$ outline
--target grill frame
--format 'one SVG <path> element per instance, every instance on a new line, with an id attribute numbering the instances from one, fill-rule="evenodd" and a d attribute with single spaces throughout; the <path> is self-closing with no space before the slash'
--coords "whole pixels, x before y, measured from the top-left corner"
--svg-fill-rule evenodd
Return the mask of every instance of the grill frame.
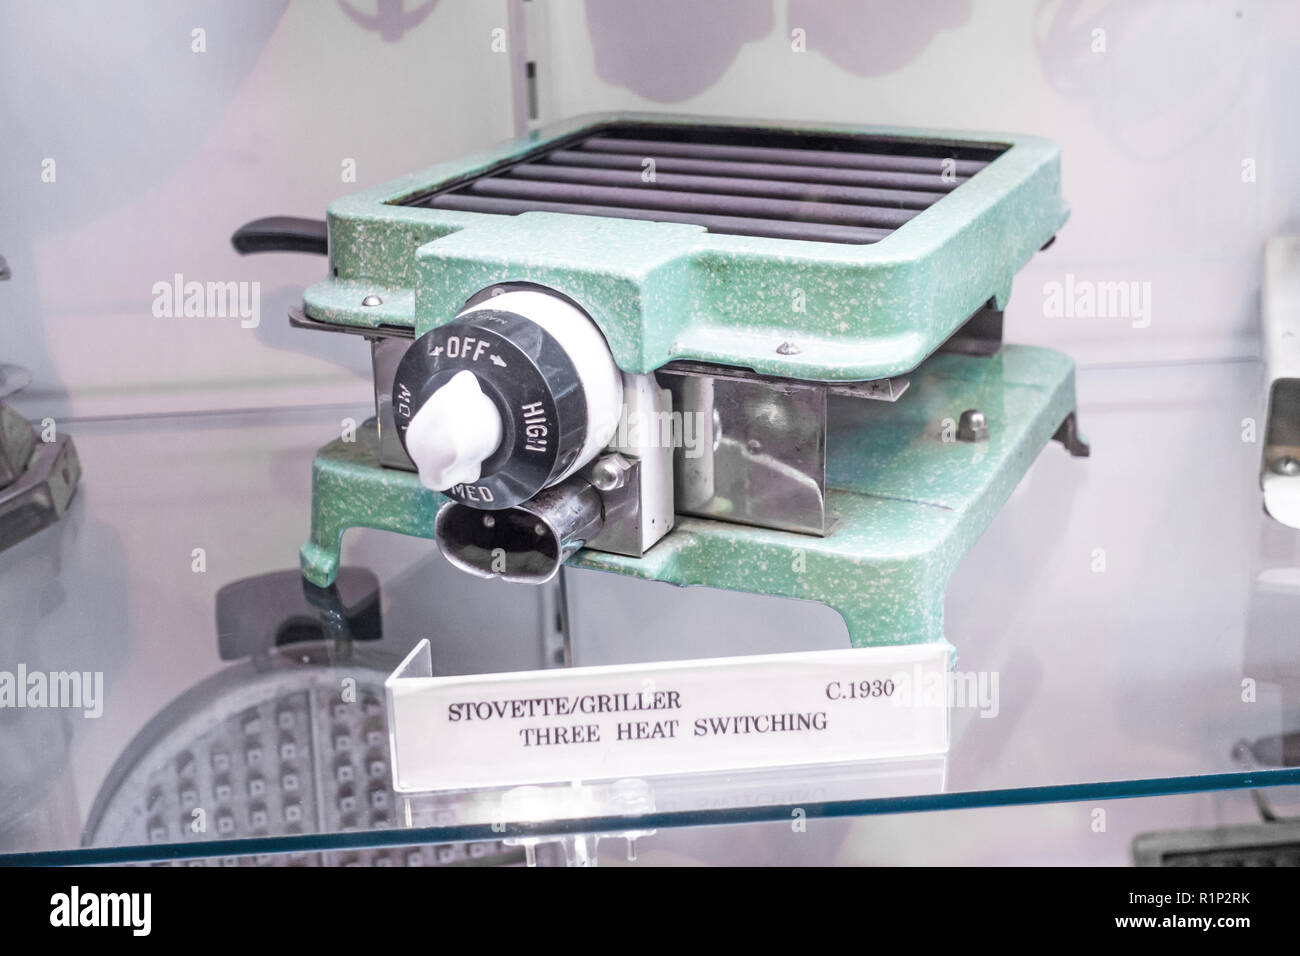
<path id="1" fill-rule="evenodd" d="M 578 117 L 471 156 L 438 165 L 336 201 L 327 210 L 332 278 L 307 289 L 303 306 L 310 319 L 352 330 L 425 332 L 450 320 L 468 298 L 499 282 L 528 282 L 552 288 L 582 305 L 604 332 L 621 369 L 646 373 L 678 359 L 735 366 L 778 377 L 837 382 L 886 378 L 913 370 L 974 312 L 990 301 L 1000 309 L 1008 301 L 1014 274 L 1067 221 L 1069 209 L 1061 197 L 1060 150 L 1041 137 L 830 124 L 794 124 L 636 113 Z M 951 147 L 1004 148 L 978 175 L 877 243 L 851 244 L 719 234 L 692 225 L 540 212 L 506 215 L 402 204 L 523 159 L 536 152 L 616 124 L 674 127 L 748 128 L 794 136 L 857 134 Z M 384 300 L 377 307 L 360 304 L 372 292 Z"/>

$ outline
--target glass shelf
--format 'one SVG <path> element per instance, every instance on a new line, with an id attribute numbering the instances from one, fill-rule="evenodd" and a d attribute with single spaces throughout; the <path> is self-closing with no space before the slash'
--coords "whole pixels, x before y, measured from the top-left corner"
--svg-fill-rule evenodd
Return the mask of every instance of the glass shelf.
<path id="1" fill-rule="evenodd" d="M 473 581 L 446 566 L 431 542 L 362 530 L 348 532 L 334 621 L 347 620 L 354 640 L 319 633 L 320 610 L 293 573 L 309 519 L 311 455 L 367 408 L 347 406 L 63 422 L 83 461 L 83 483 L 65 520 L 0 555 L 0 670 L 102 672 L 102 715 L 49 708 L 0 709 L 0 862 L 125 862 L 295 854 L 332 861 L 494 863 L 553 848 L 558 836 L 647 834 L 673 827 L 997 806 L 1300 784 L 1297 747 L 1281 739 L 1300 728 L 1300 666 L 1294 621 L 1300 620 L 1300 536 L 1265 517 L 1258 488 L 1259 454 L 1244 420 L 1262 421 L 1261 371 L 1253 362 L 1086 368 L 1079 371 L 1080 423 L 1094 454 L 1081 462 L 1049 446 L 954 576 L 946 604 L 946 634 L 958 651 L 957 670 L 996 681 L 996 696 L 953 711 L 951 749 L 944 758 L 554 787 L 540 792 L 396 796 L 389 787 L 381 682 L 419 639 L 432 640 L 436 673 L 483 673 L 557 666 L 567 650 L 575 664 L 616 663 L 842 647 L 844 624 L 824 607 L 760 596 L 668 587 L 588 572 L 567 573 L 568 635 L 556 629 L 561 601 L 556 590 Z M 350 678 L 358 689 L 356 701 L 342 701 L 339 689 Z M 569 839 L 564 852 L 585 853 L 581 839 Z"/>

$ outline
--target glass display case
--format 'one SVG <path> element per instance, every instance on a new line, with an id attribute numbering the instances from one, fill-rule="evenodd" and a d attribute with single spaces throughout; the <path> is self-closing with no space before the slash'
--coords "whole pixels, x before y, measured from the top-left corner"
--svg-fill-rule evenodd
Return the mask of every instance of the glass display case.
<path id="1" fill-rule="evenodd" d="M 1295 238 L 1299 5 L 1275 3 L 1040 4 L 488 0 L 0 3 L 0 169 L 7 185 L 0 220 L 0 864 L 364 865 L 1300 862 L 1300 653 L 1300 239 Z M 531 673 L 565 686 L 576 668 L 623 668 L 655 694 L 657 667 L 871 649 L 895 644 L 948 649 L 940 726 L 923 743 L 832 760 L 816 746 L 778 761 L 660 762 L 614 772 L 582 760 L 544 780 L 495 752 L 492 784 L 425 790 L 393 757 L 438 729 L 393 716 L 392 681 Z M 495 579 L 491 509 L 461 510 L 438 550 L 434 475 L 483 475 L 516 494 L 506 515 L 550 548 L 529 586 Z M 674 450 L 655 459 L 619 434 L 616 419 L 666 404 L 700 413 L 716 454 L 678 483 Z M 536 468 L 511 454 L 534 427 L 522 381 L 572 418 Z M 509 353 L 485 350 L 499 292 L 516 311 Z M 836 400 L 856 401 L 851 440 L 833 450 Z M 821 561 L 815 585 L 767 559 L 804 560 Z M 559 505 L 531 524 L 539 498 L 568 485 Z M 533 376 L 508 365 L 549 345 Z"/>
<path id="2" fill-rule="evenodd" d="M 532 588 L 463 578 L 425 541 L 357 529 L 345 537 L 344 572 L 335 590 L 305 589 L 292 561 L 306 529 L 310 456 L 322 437 L 367 409 L 349 406 L 69 421 L 86 474 L 66 518 L 0 555 L 6 660 L 21 661 L 29 674 L 77 671 L 86 676 L 80 706 L 7 708 L 2 844 L 11 861 L 141 862 L 204 858 L 209 861 L 504 862 L 595 859 L 597 837 L 624 839 L 643 852 L 679 828 L 1051 803 L 1265 788 L 1297 783 L 1294 625 L 1300 594 L 1300 541 L 1262 512 L 1257 478 L 1260 449 L 1248 425 L 1261 415 L 1261 365 L 1242 361 L 1080 369 L 1080 414 L 1095 453 L 1082 469 L 1058 448 L 1043 455 L 957 572 L 947 599 L 945 630 L 972 691 L 952 703 L 950 748 L 944 756 L 838 765 L 711 773 L 428 794 L 393 792 L 383 682 L 418 641 L 430 640 L 435 673 L 464 674 L 846 647 L 846 628 L 831 610 L 804 602 L 644 582 L 570 568 L 554 587 Z"/>

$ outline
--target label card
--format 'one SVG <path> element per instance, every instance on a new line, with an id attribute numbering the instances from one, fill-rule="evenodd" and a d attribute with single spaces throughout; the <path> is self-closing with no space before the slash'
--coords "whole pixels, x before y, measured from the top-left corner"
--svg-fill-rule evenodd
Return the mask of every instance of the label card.
<path id="1" fill-rule="evenodd" d="M 395 788 L 403 793 L 835 763 L 944 753 L 948 748 L 949 720 L 947 685 L 949 647 L 927 644 L 433 678 L 429 642 L 423 640 L 386 682 Z"/>

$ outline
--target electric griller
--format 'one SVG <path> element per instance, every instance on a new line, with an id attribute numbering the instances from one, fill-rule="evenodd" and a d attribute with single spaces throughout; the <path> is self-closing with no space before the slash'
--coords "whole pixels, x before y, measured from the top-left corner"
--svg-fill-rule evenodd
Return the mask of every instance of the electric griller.
<path id="1" fill-rule="evenodd" d="M 844 616 L 853 646 L 941 641 L 944 591 L 950 575 L 1046 444 L 1055 437 L 1075 456 L 1089 453 L 1076 427 L 1073 364 L 1056 350 L 1001 344 L 1002 315 L 1016 271 L 1066 222 L 1056 145 L 1031 137 L 634 115 L 575 119 L 474 157 L 437 166 L 331 204 L 326 225 L 282 218 L 251 223 L 234 236 L 240 250 L 328 251 L 331 277 L 307 290 L 298 326 L 364 336 L 372 345 L 377 415 L 358 432 L 322 447 L 315 459 L 311 540 L 302 548 L 302 573 L 319 587 L 334 581 L 343 531 L 362 526 L 433 538 L 451 563 L 473 575 L 541 584 L 564 564 L 666 581 L 821 601 Z"/>

